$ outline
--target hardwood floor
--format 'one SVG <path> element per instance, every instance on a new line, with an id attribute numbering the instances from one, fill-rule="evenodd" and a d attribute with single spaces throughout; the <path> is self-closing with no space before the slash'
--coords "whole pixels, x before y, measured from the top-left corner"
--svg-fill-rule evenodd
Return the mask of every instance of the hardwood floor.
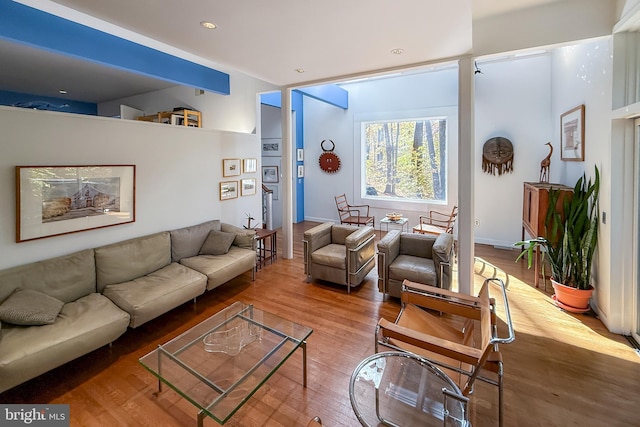
<path id="1" fill-rule="evenodd" d="M 294 259 L 286 260 L 279 256 L 277 262 L 258 271 L 254 283 L 248 273 L 198 298 L 196 305 L 188 303 L 136 329 L 129 330 L 110 347 L 102 348 L 8 391 L 0 395 L 1 403 L 63 403 L 71 405 L 71 426 L 195 426 L 197 409 L 166 386 L 157 396 L 157 381 L 137 362 L 140 357 L 231 303 L 240 300 L 313 328 L 308 344 L 308 387 L 302 388 L 302 352 L 293 355 L 226 424 L 232 426 L 304 426 L 314 416 L 320 416 L 325 426 L 358 426 L 347 395 L 351 372 L 362 359 L 374 352 L 373 335 L 376 322 L 381 317 L 393 320 L 399 311 L 399 301 L 392 299 L 384 300 L 377 290 L 375 270 L 369 274 L 364 284 L 347 294 L 345 287 L 324 283 L 306 283 L 302 260 L 302 232 L 315 224 L 303 223 L 294 226 Z M 623 337 L 609 333 L 594 315 L 575 315 L 564 312 L 554 306 L 549 294 L 532 286 L 533 274 L 521 263 L 514 263 L 516 252 L 478 245 L 476 249 L 476 286 L 493 273 L 508 281 L 510 304 L 516 331 L 516 341 L 502 347 L 505 361 L 505 426 L 640 426 L 640 358 Z M 471 416 L 474 427 L 495 426 L 497 394 L 494 387 L 479 383 L 472 397 Z M 205 419 L 205 426 L 218 425 L 211 419 Z"/>

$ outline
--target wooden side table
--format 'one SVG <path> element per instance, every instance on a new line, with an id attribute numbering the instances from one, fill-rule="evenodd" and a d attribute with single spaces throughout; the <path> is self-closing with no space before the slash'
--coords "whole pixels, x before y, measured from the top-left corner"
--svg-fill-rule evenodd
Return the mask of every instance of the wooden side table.
<path id="1" fill-rule="evenodd" d="M 271 264 L 277 260 L 277 241 L 276 237 L 277 231 L 275 230 L 257 228 L 256 230 L 257 250 L 257 256 L 256 271 L 266 265 L 267 261 Z M 267 246 L 267 239 L 269 239 L 269 246 Z"/>

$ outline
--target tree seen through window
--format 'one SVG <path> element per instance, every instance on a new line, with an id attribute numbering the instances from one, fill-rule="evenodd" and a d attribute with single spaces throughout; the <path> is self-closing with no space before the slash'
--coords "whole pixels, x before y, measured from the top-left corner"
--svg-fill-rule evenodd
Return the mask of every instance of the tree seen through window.
<path id="1" fill-rule="evenodd" d="M 425 201 L 446 201 L 446 180 L 447 122 L 445 117 L 395 121 L 362 122 L 362 130 L 366 191 L 367 197 L 394 198 Z"/>

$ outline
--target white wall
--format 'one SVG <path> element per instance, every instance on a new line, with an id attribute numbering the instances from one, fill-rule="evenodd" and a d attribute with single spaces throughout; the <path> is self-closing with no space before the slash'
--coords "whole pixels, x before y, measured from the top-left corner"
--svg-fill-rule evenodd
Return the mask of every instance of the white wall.
<path id="1" fill-rule="evenodd" d="M 457 128 L 457 68 L 451 67 L 444 70 L 407 75 L 402 77 L 371 80 L 341 85 L 349 94 L 349 108 L 344 110 L 304 96 L 305 198 L 305 219 L 313 221 L 338 221 L 334 196 L 345 193 L 352 204 L 366 203 L 372 205 L 372 212 L 378 220 L 387 213 L 393 211 L 400 211 L 410 219 L 410 224 L 417 223 L 419 215 L 431 208 L 424 204 L 376 201 L 374 205 L 370 200 L 364 201 L 360 200 L 359 185 L 360 179 L 353 165 L 359 162 L 360 151 L 359 126 L 356 130 L 358 120 L 372 119 L 384 112 L 397 113 L 410 115 L 418 112 L 426 115 L 435 108 L 445 109 L 450 113 L 449 122 L 448 183 L 449 187 L 448 200 L 449 206 L 435 205 L 430 206 L 447 211 L 457 200 L 457 151 L 458 147 Z M 326 173 L 319 168 L 318 159 L 322 153 L 321 144 L 326 139 L 325 148 L 330 148 L 329 139 L 335 143 L 335 152 L 341 160 L 341 168 L 335 173 Z"/>
<path id="2" fill-rule="evenodd" d="M 282 148 L 282 122 L 281 109 L 276 107 L 261 104 L 261 138 L 264 143 L 279 141 Z M 262 162 L 263 166 L 277 166 L 279 174 L 279 183 L 264 183 L 268 186 L 277 188 L 273 198 L 278 197 L 272 201 L 272 228 L 275 229 L 282 227 L 283 209 L 283 190 L 282 167 L 282 155 L 277 156 L 262 156 Z"/>
<path id="3" fill-rule="evenodd" d="M 230 87 L 231 95 L 226 96 L 208 92 L 197 96 L 194 88 L 179 86 L 103 103 L 98 105 L 98 115 L 111 117 L 119 115 L 121 103 L 125 105 L 144 111 L 147 116 L 161 111 L 171 111 L 175 107 L 188 107 L 202 112 L 202 128 L 213 129 L 246 133 L 255 133 L 259 125 L 256 111 L 256 93 L 272 91 L 277 87 L 238 72 L 230 74 Z"/>
<path id="4" fill-rule="evenodd" d="M 617 238 L 611 235 L 616 226 L 615 214 L 620 212 L 612 212 L 613 206 L 621 206 L 620 200 L 614 203 L 612 198 L 616 191 L 612 184 L 613 169 L 623 165 L 612 164 L 611 154 L 612 52 L 611 37 L 573 46 L 560 48 L 554 51 L 552 63 L 552 85 L 554 126 L 553 131 L 557 141 L 561 132 L 559 118 L 561 114 L 581 104 L 585 104 L 585 162 L 566 162 L 555 159 L 560 165 L 560 182 L 572 186 L 585 172 L 588 178 L 594 176 L 594 166 L 598 166 L 601 176 L 600 199 L 600 211 L 607 214 L 608 219 L 606 224 L 600 223 L 598 248 L 594 262 L 595 266 L 594 283 L 596 288 L 595 299 L 601 318 L 610 330 L 617 330 L 621 322 L 617 308 L 621 307 L 622 283 L 611 283 L 611 259 L 616 257 L 615 253 L 624 249 L 620 247 L 620 234 L 629 230 L 618 230 Z"/>
<path id="5" fill-rule="evenodd" d="M 0 128 L 4 131 L 0 143 L 0 193 L 2 200 L 0 209 L 0 269 L 73 252 L 159 231 L 172 229 L 217 219 L 239 226 L 246 224 L 245 212 L 259 218 L 261 210 L 261 193 L 226 201 L 219 201 L 219 181 L 257 178 L 258 189 L 262 180 L 259 172 L 231 178 L 222 178 L 222 158 L 260 158 L 260 143 L 257 135 L 234 133 L 98 117 L 4 107 L 0 107 Z M 15 165 L 96 165 L 100 164 L 135 164 L 137 176 L 136 187 L 136 222 L 128 224 L 15 244 Z M 254 103 L 251 111 L 257 110 Z"/>
<path id="6" fill-rule="evenodd" d="M 558 149 L 557 139 L 552 136 L 551 92 L 551 54 L 508 59 L 492 59 L 478 60 L 478 65 L 483 74 L 475 74 L 475 157 L 477 166 L 475 170 L 475 217 L 480 223 L 475 228 L 475 242 L 508 247 L 522 238 L 522 212 L 523 182 L 535 182 L 539 180 L 540 162 L 548 153 L 548 147 L 544 145 L 550 141 Z M 484 143 L 489 139 L 498 136 L 506 137 L 512 142 L 514 150 L 513 172 L 500 175 L 489 175 L 482 170 L 482 151 Z M 555 157 L 551 165 L 550 181 L 556 183 L 559 176 L 559 160 Z"/>

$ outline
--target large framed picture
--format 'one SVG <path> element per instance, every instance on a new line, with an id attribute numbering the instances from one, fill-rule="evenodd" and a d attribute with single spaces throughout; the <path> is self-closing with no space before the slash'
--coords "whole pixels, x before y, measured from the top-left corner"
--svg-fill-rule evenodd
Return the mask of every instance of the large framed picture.
<path id="1" fill-rule="evenodd" d="M 278 183 L 279 179 L 278 166 L 262 166 L 262 181 L 265 183 Z"/>
<path id="2" fill-rule="evenodd" d="M 223 159 L 223 177 L 237 176 L 241 174 L 241 159 Z"/>
<path id="3" fill-rule="evenodd" d="M 255 195 L 256 193 L 256 179 L 254 178 L 246 178 L 241 180 L 241 196 Z"/>
<path id="4" fill-rule="evenodd" d="M 75 165 L 73 166 L 16 166 L 16 241 L 21 242 L 128 223 L 135 222 L 135 165 Z"/>
<path id="5" fill-rule="evenodd" d="M 220 200 L 226 200 L 233 199 L 238 197 L 238 181 L 226 181 L 224 182 L 220 182 Z"/>
<path id="6" fill-rule="evenodd" d="M 583 104 L 568 111 L 561 115 L 561 159 L 565 161 L 584 161 L 585 114 L 585 105 Z"/>

